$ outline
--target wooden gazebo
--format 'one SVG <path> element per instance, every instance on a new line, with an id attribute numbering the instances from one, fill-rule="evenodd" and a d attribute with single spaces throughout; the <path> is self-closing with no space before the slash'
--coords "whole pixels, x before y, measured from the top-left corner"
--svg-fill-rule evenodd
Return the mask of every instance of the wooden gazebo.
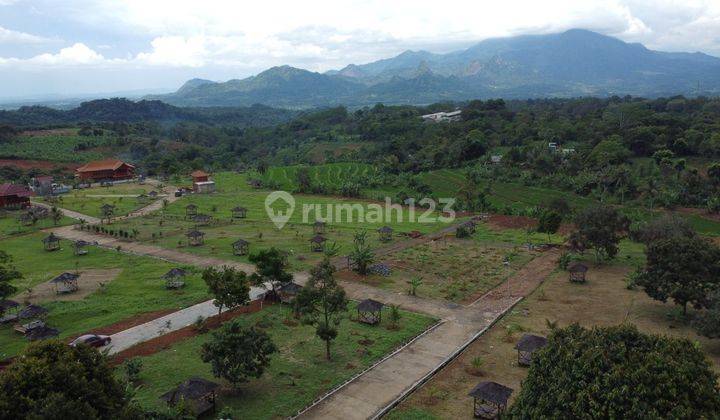
<path id="1" fill-rule="evenodd" d="M 158 197 L 158 192 L 154 190 L 153 190 L 149 192 L 148 195 L 151 199 L 154 199 Z"/>
<path id="2" fill-rule="evenodd" d="M 366 324 L 373 325 L 380 323 L 382 319 L 382 311 L 384 304 L 375 300 L 371 299 L 366 299 L 359 303 L 357 307 L 358 321 Z"/>
<path id="3" fill-rule="evenodd" d="M 36 341 L 54 338 L 58 336 L 60 332 L 58 329 L 49 327 L 46 325 L 42 325 L 32 329 L 28 331 L 25 335 L 28 340 L 32 341 Z"/>
<path id="4" fill-rule="evenodd" d="M 0 324 L 12 322 L 17 319 L 17 312 L 20 304 L 15 301 L 7 299 L 3 299 L 5 300 L 0 300 Z"/>
<path id="5" fill-rule="evenodd" d="M 474 398 L 473 411 L 474 418 L 491 419 L 497 419 L 506 409 L 508 400 L 513 391 L 512 389 L 495 382 L 488 381 L 480 383 L 474 387 L 468 395 Z"/>
<path id="6" fill-rule="evenodd" d="M 200 231 L 196 230 L 190 230 L 186 235 L 187 239 L 188 237 L 188 242 L 190 246 L 199 246 L 204 244 L 204 233 Z"/>
<path id="7" fill-rule="evenodd" d="M 328 240 L 321 235 L 317 235 L 310 239 L 310 248 L 312 252 L 323 252 L 325 247 L 325 242 Z"/>
<path id="8" fill-rule="evenodd" d="M 77 256 L 81 256 L 86 255 L 88 254 L 88 250 L 86 248 L 89 244 L 89 243 L 83 240 L 78 240 L 73 243 L 74 254 Z"/>
<path id="9" fill-rule="evenodd" d="M 249 251 L 249 242 L 242 239 L 239 239 L 232 243 L 233 253 L 234 255 L 241 256 L 247 255 Z"/>
<path id="10" fill-rule="evenodd" d="M 165 274 L 161 277 L 165 280 L 165 287 L 168 289 L 179 289 L 184 287 L 185 283 L 183 280 L 187 273 L 184 269 L 178 268 L 172 268 Z"/>
<path id="11" fill-rule="evenodd" d="M 518 352 L 518 364 L 521 366 L 529 366 L 532 360 L 533 353 L 547 344 L 547 338 L 541 336 L 529 334 L 524 334 L 515 346 Z"/>
<path id="12" fill-rule="evenodd" d="M 174 406 L 183 401 L 192 412 L 194 416 L 199 416 L 209 411 L 214 411 L 216 406 L 216 393 L 220 385 L 214 382 L 198 377 L 194 377 L 184 382 L 174 389 L 160 396 L 160 399 L 170 406 Z"/>
<path id="13" fill-rule="evenodd" d="M 240 206 L 236 206 L 231 210 L 232 212 L 232 217 L 233 219 L 246 218 L 247 212 L 247 208 Z"/>
<path id="14" fill-rule="evenodd" d="M 53 284 L 57 295 L 58 294 L 74 293 L 79 289 L 78 282 L 80 275 L 76 273 L 71 273 L 65 272 L 49 281 Z"/>
<path id="15" fill-rule="evenodd" d="M 288 282 L 281 285 L 276 289 L 277 296 L 280 302 L 288 304 L 293 302 L 298 293 L 302 290 L 302 286 L 296 283 L 292 282 Z"/>
<path id="16" fill-rule="evenodd" d="M 325 233 L 326 223 L 318 220 L 314 223 L 313 228 L 313 232 L 318 235 L 323 234 Z"/>
<path id="17" fill-rule="evenodd" d="M 383 242 L 387 242 L 391 240 L 392 239 L 393 229 L 388 226 L 384 226 L 378 229 L 379 239 L 379 240 Z"/>
<path id="18" fill-rule="evenodd" d="M 586 280 L 586 274 L 588 270 L 588 266 L 582 263 L 576 262 L 568 265 L 569 277 L 569 281 L 577 283 L 584 283 Z"/>
<path id="19" fill-rule="evenodd" d="M 461 224 L 460 227 L 464 228 L 470 235 L 474 234 L 476 231 L 476 223 L 472 219 Z"/>
<path id="20" fill-rule="evenodd" d="M 25 226 L 30 226 L 34 224 L 37 220 L 36 216 L 30 211 L 28 211 L 21 214 L 20 213 L 19 219 L 20 223 Z"/>
<path id="21" fill-rule="evenodd" d="M 206 226 L 211 223 L 212 218 L 210 215 L 204 214 L 197 214 L 193 216 L 192 217 L 192 221 L 198 226 Z"/>
<path id="22" fill-rule="evenodd" d="M 60 249 L 60 238 L 55 235 L 55 234 L 51 232 L 48 236 L 42 239 L 42 241 L 44 245 L 44 249 L 47 251 L 55 251 Z"/>
<path id="23" fill-rule="evenodd" d="M 36 305 L 31 304 L 26 306 L 26 307 L 19 311 L 17 315 L 18 319 L 35 319 L 44 317 L 49 312 L 46 308 Z"/>
<path id="24" fill-rule="evenodd" d="M 186 218 L 189 218 L 197 215 L 197 211 L 198 209 L 197 205 L 191 203 L 185 206 L 185 214 Z"/>

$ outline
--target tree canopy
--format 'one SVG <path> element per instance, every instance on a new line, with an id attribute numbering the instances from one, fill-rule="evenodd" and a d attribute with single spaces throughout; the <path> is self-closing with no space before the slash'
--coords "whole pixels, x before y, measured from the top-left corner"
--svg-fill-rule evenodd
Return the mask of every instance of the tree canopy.
<path id="1" fill-rule="evenodd" d="M 588 249 L 594 249 L 597 262 L 607 259 L 614 258 L 618 251 L 618 247 L 621 237 L 621 233 L 628 230 L 629 224 L 629 220 L 613 208 L 608 206 L 589 206 L 577 214 L 574 221 L 576 226 L 576 231 L 571 234 L 570 241 L 573 247 L 581 251 Z"/>
<path id="2" fill-rule="evenodd" d="M 218 309 L 218 314 L 222 313 L 223 307 L 232 307 L 247 303 L 250 299 L 249 295 L 250 289 L 249 281 L 245 272 L 237 270 L 232 267 L 223 266 L 220 270 L 213 267 L 209 267 L 203 271 L 202 277 L 208 287 L 208 291 L 214 296 L 214 304 Z"/>

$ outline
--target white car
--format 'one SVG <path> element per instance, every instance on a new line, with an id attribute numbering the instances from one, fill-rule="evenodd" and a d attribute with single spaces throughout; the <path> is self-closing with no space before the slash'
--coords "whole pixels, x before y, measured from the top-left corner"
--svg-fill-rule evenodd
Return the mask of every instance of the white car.
<path id="1" fill-rule="evenodd" d="M 111 342 L 111 337 L 105 335 L 91 334 L 87 334 L 79 337 L 74 340 L 70 343 L 70 346 L 75 347 L 81 344 L 85 344 L 94 347 L 103 347 Z"/>

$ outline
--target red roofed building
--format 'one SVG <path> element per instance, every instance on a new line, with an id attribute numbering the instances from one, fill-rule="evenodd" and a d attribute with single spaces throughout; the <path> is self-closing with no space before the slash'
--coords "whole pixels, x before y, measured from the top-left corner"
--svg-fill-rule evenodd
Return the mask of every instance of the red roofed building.
<path id="1" fill-rule="evenodd" d="M 30 206 L 30 197 L 34 194 L 30 190 L 20 185 L 6 183 L 0 185 L 0 207 L 4 208 L 13 207 L 17 207 L 24 208 Z"/>
<path id="2" fill-rule="evenodd" d="M 209 174 L 201 170 L 196 170 L 191 173 L 192 180 L 193 178 L 193 183 L 200 182 L 207 182 L 209 179 Z"/>
<path id="3" fill-rule="evenodd" d="M 134 171 L 135 167 L 132 165 L 117 159 L 107 159 L 105 160 L 90 162 L 76 169 L 76 175 L 79 179 L 89 181 L 114 180 L 130 179 L 134 177 Z"/>

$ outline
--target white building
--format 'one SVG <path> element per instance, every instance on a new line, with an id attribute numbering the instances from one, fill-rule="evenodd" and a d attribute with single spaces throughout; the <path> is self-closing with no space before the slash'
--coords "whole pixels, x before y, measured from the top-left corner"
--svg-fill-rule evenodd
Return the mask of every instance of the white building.
<path id="1" fill-rule="evenodd" d="M 443 122 L 458 121 L 460 120 L 462 111 L 460 110 L 457 110 L 449 112 L 439 112 L 431 114 L 422 115 L 421 118 L 426 121 L 435 122 Z"/>

